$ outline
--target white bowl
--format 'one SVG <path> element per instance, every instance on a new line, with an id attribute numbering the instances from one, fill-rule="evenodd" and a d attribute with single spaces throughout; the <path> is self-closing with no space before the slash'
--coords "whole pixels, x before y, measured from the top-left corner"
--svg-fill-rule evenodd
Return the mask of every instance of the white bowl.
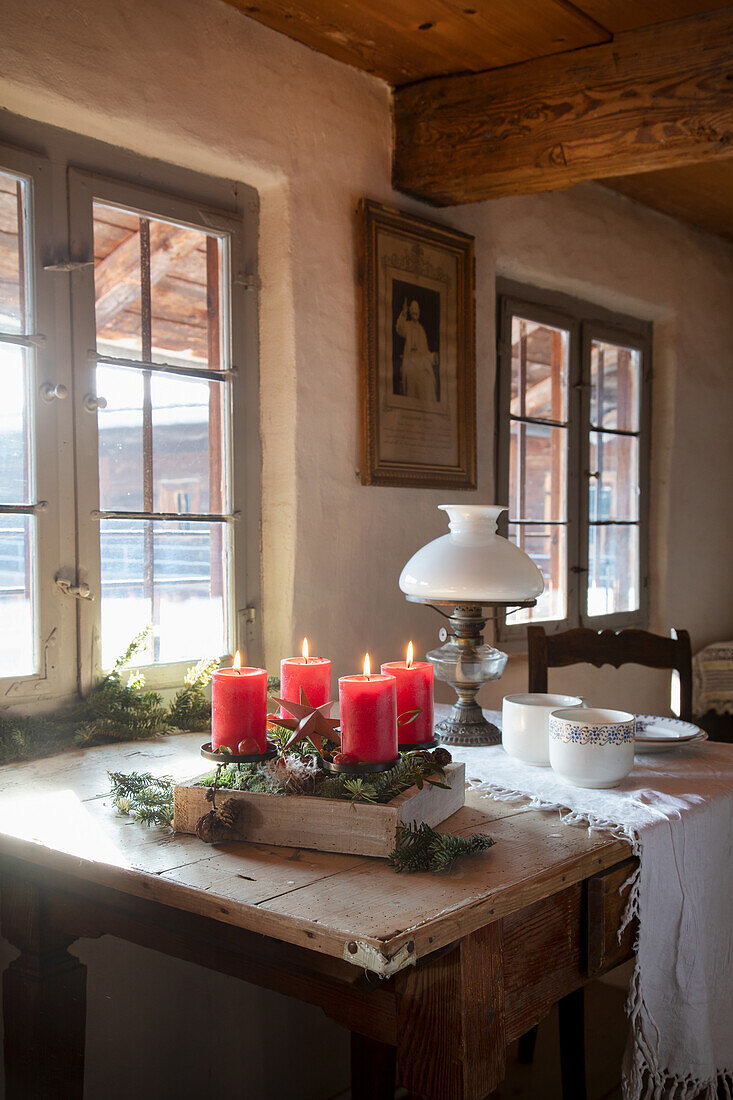
<path id="1" fill-rule="evenodd" d="M 549 766 L 549 716 L 555 709 L 582 706 L 583 698 L 568 695 L 539 693 L 524 693 L 505 696 L 502 709 L 502 744 L 508 755 L 530 765 L 537 766 Z"/>
<path id="2" fill-rule="evenodd" d="M 573 786 L 599 789 L 615 787 L 632 769 L 634 760 L 635 730 L 635 715 L 622 711 L 593 708 L 566 708 L 551 712 L 549 723 L 549 754 L 551 767 L 563 781 Z"/>

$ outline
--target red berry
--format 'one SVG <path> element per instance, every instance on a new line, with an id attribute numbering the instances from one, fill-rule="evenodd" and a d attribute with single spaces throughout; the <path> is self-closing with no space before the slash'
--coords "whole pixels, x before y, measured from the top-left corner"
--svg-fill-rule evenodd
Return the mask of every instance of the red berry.
<path id="1" fill-rule="evenodd" d="M 338 752 L 332 758 L 332 763 L 339 765 L 353 765 L 359 762 L 356 757 L 348 753 Z"/>
<path id="2" fill-rule="evenodd" d="M 261 750 L 257 741 L 252 738 L 247 738 L 239 742 L 237 750 L 238 755 L 250 755 L 259 754 Z"/>

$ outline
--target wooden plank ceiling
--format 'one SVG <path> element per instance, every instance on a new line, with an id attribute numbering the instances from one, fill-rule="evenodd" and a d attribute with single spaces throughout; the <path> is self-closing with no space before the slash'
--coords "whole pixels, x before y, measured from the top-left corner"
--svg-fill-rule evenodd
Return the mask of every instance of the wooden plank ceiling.
<path id="1" fill-rule="evenodd" d="M 481 0 L 226 0 L 247 16 L 331 57 L 384 79 L 395 88 L 395 186 L 439 206 L 569 186 L 583 179 L 606 181 L 613 189 L 712 232 L 731 236 L 733 171 L 733 0 Z"/>

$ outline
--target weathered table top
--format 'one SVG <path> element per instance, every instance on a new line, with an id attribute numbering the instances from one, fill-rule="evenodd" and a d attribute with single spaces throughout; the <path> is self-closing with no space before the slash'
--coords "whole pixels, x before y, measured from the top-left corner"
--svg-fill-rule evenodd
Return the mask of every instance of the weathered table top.
<path id="1" fill-rule="evenodd" d="M 628 844 L 561 824 L 556 814 L 504 804 L 469 793 L 466 806 L 441 826 L 445 831 L 490 833 L 496 846 L 464 861 L 448 876 L 396 875 L 383 860 L 261 845 L 227 844 L 209 847 L 194 837 L 144 827 L 117 813 L 108 794 L 107 770 L 151 772 L 181 780 L 204 770 L 199 751 L 201 734 L 184 734 L 148 741 L 74 751 L 38 762 L 10 765 L 0 768 L 0 853 L 92 882 L 318 951 L 387 976 L 488 923 L 550 895 L 628 857 Z"/>

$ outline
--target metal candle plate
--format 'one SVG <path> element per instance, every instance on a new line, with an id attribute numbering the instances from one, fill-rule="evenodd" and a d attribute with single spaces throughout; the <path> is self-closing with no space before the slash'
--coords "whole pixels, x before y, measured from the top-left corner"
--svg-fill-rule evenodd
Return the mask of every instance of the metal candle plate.
<path id="1" fill-rule="evenodd" d="M 264 753 L 243 755 L 224 753 L 214 750 L 210 742 L 201 746 L 201 756 L 218 764 L 226 764 L 233 763 L 240 764 L 261 763 L 276 757 L 278 753 L 277 746 L 272 742 L 266 741 L 267 748 Z"/>
<path id="2" fill-rule="evenodd" d="M 392 761 L 385 763 L 367 762 L 352 764 L 335 764 L 322 757 L 322 764 L 325 770 L 331 774 L 340 774 L 358 776 L 386 771 L 390 770 L 399 763 L 400 758 L 399 756 Z"/>
<path id="3" fill-rule="evenodd" d="M 401 743 L 397 746 L 400 753 L 404 753 L 412 751 L 424 751 L 433 749 L 438 747 L 441 743 L 439 739 L 435 738 L 433 740 L 416 743 Z"/>

